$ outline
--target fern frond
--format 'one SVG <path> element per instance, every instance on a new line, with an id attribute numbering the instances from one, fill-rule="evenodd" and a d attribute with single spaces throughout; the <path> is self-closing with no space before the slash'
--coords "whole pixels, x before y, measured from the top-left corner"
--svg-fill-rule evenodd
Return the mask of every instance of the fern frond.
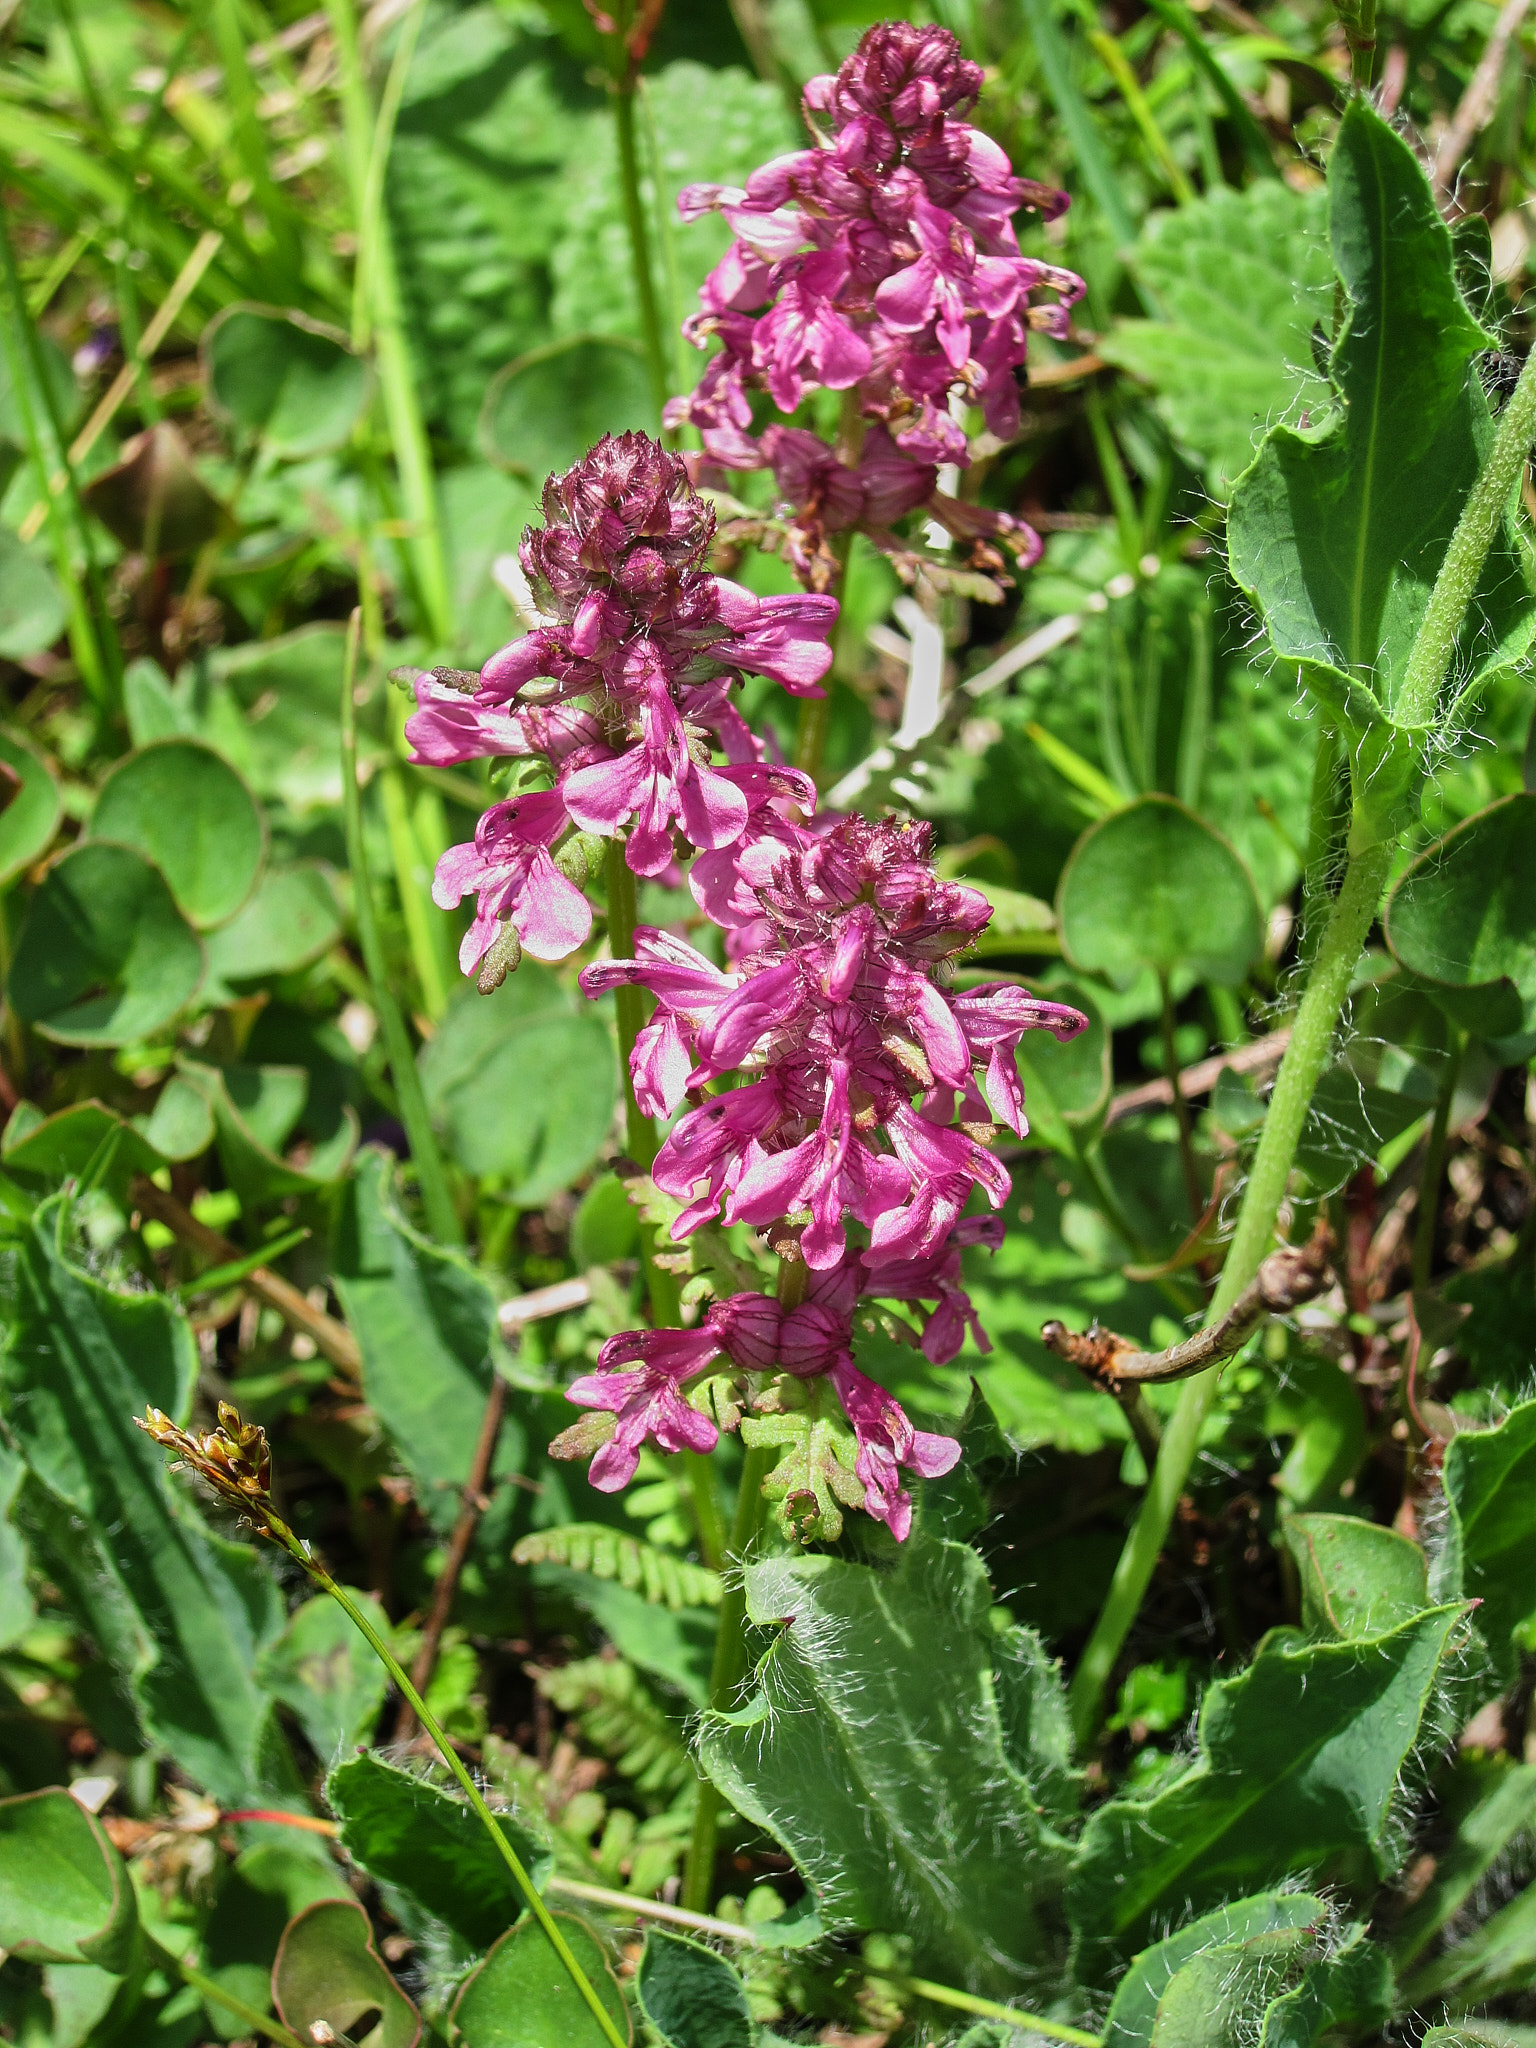
<path id="1" fill-rule="evenodd" d="M 644 1794 L 672 1794 L 694 1779 L 693 1765 L 675 1724 L 656 1700 L 633 1665 L 614 1657 L 590 1657 L 538 1674 L 538 1691 L 561 1711 L 576 1717 L 584 1741 L 612 1761 L 616 1770 Z"/>
<path id="2" fill-rule="evenodd" d="M 627 1534 L 602 1525 L 577 1523 L 534 1532 L 519 1540 L 513 1551 L 514 1561 L 521 1564 L 554 1563 L 604 1579 L 615 1579 L 653 1604 L 665 1604 L 674 1611 L 687 1607 L 718 1606 L 722 1596 L 722 1580 L 715 1571 L 661 1551 Z"/>

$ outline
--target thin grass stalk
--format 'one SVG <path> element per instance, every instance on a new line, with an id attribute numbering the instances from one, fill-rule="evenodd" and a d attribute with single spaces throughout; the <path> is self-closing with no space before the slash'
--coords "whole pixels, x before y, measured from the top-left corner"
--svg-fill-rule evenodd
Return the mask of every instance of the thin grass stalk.
<path id="1" fill-rule="evenodd" d="M 177 1975 L 207 2003 L 220 2008 L 239 2021 L 243 2030 L 260 2035 L 284 2048 L 306 2048 L 299 2037 L 272 2017 L 261 2013 L 216 1981 L 172 1953 L 150 1936 L 150 1950 L 157 1964 L 168 1974 Z"/>
<path id="2" fill-rule="evenodd" d="M 365 213 L 377 126 L 362 69 L 354 0 L 326 0 L 336 46 L 348 176 L 358 237 L 357 268 L 368 284 L 364 338 L 371 340 L 385 418 L 399 475 L 402 513 L 411 530 L 404 549 L 430 640 L 446 649 L 453 640 L 453 609 L 439 521 L 430 445 L 419 401 L 417 375 L 404 328 L 394 250 L 383 195 L 387 155 L 380 176 L 380 204 L 371 223 Z M 353 315 L 355 344 L 362 301 L 355 297 Z"/>
<path id="3" fill-rule="evenodd" d="M 355 921 L 369 985 L 371 1004 L 377 1016 L 429 1227 L 439 1242 L 461 1247 L 464 1239 L 426 1103 L 409 1035 L 390 987 L 375 914 L 362 825 L 361 793 L 357 777 L 355 690 L 362 615 L 355 609 L 349 622 L 340 714 L 343 801 L 347 852 L 353 887 Z"/>
<path id="4" fill-rule="evenodd" d="M 611 87 L 622 206 L 630 245 L 632 274 L 646 362 L 658 424 L 669 394 L 668 353 L 653 276 L 636 141 L 635 104 L 636 81 L 628 66 Z"/>
<path id="5" fill-rule="evenodd" d="M 0 334 L 31 464 L 44 503 L 56 573 L 68 602 L 70 647 L 85 687 L 101 711 L 109 711 L 117 700 L 121 681 L 121 654 L 103 603 L 96 614 L 76 571 L 64 510 L 50 491 L 50 456 L 33 401 L 35 383 L 46 386 L 46 372 L 34 327 L 27 314 L 7 224 L 0 215 L 0 267 L 3 271 L 8 303 L 0 320 Z M 69 481 L 70 510 L 83 526 L 83 513 Z M 86 552 L 88 578 L 92 557 Z"/>

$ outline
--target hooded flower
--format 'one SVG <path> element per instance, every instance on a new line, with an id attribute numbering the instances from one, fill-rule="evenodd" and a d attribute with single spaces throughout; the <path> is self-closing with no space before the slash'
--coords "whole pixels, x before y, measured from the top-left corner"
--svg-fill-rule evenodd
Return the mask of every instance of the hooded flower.
<path id="1" fill-rule="evenodd" d="M 1016 176 L 999 146 L 966 121 L 983 79 L 947 31 L 897 22 L 872 27 L 836 75 L 811 79 L 804 108 L 819 145 L 766 163 L 740 188 L 696 185 L 679 196 L 685 219 L 720 210 L 736 239 L 701 291 L 701 309 L 684 327 L 694 343 L 720 342 L 694 394 L 670 402 L 668 425 L 690 420 L 701 429 L 707 456 L 731 468 L 771 467 L 791 508 L 790 558 L 816 588 L 828 572 L 822 537 L 852 524 L 875 529 L 932 497 L 937 465 L 970 459 L 956 407 L 978 404 L 992 435 L 1011 441 L 1019 429 L 1018 378 L 1032 327 L 1062 336 L 1084 285 L 1075 275 L 1020 253 L 1011 217 L 1023 207 L 1053 219 L 1067 204 L 1064 194 Z M 832 455 L 811 459 L 802 430 L 771 428 L 755 441 L 750 393 L 761 389 L 788 416 L 814 387 L 857 391 L 857 413 L 885 429 L 871 449 L 846 465 Z M 1039 543 L 1021 522 L 1002 519 L 993 530 L 1022 558 L 1033 559 Z"/>
<path id="2" fill-rule="evenodd" d="M 528 798 L 488 813 L 472 847 L 453 847 L 438 868 L 437 900 L 452 903 L 472 887 L 480 892 L 480 911 L 465 955 L 478 960 L 500 921 L 510 923 L 538 958 L 557 959 L 583 941 L 589 928 L 557 884 L 550 849 L 565 830 L 626 835 L 626 861 L 636 873 L 657 876 L 675 860 L 675 834 L 694 848 L 713 853 L 739 843 L 763 791 L 755 772 L 759 750 L 729 698 L 744 672 L 770 677 L 795 694 L 821 694 L 836 601 L 816 594 L 757 597 L 703 567 L 714 516 L 690 485 L 684 464 L 641 433 L 605 438 L 575 467 L 544 486 L 545 523 L 524 535 L 521 558 L 542 622 L 489 660 L 468 694 L 434 671 L 417 680 L 418 711 L 406 727 L 420 758 L 446 765 L 489 753 L 543 757 L 556 783 L 537 815 L 542 860 L 526 849 Z M 807 779 L 779 770 L 773 793 L 812 808 L 815 794 Z"/>
<path id="3" fill-rule="evenodd" d="M 934 975 L 986 925 L 991 910 L 980 893 L 934 874 L 929 826 L 850 818 L 784 852 L 755 890 L 739 871 L 735 885 L 754 896 L 770 941 L 725 974 L 679 940 L 643 930 L 634 960 L 602 963 L 582 976 L 589 995 L 628 982 L 656 995 L 658 1010 L 635 1052 L 634 1071 L 650 1102 L 667 1111 L 741 1068 L 746 1080 L 683 1114 L 668 1136 L 653 1168 L 657 1186 L 686 1205 L 672 1232 L 678 1239 L 714 1215 L 756 1226 L 804 1215 L 803 1256 L 818 1272 L 835 1267 L 844 1256 L 846 1219 L 865 1225 L 882 1260 L 932 1258 L 978 1187 L 997 1208 L 1010 1184 L 976 1124 L 974 1068 L 982 1066 L 991 1113 L 1020 1135 L 1027 1129 L 1013 1053 L 1025 1029 L 1046 1028 L 1066 1040 L 1086 1026 L 1081 1013 L 1000 983 L 950 998 Z M 958 1101 L 965 1128 L 951 1125 Z"/>

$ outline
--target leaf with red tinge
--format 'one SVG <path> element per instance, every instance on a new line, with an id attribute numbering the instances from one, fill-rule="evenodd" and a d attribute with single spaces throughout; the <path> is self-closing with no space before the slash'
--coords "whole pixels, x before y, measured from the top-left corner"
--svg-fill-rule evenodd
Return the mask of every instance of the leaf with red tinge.
<path id="1" fill-rule="evenodd" d="M 321 2022 L 339 2036 L 350 2036 L 369 2013 L 379 2015 L 368 2038 L 371 2048 L 415 2048 L 421 2037 L 421 2019 L 412 2001 L 398 1985 L 375 1948 L 367 1913 L 354 1901 L 325 1900 L 298 1914 L 285 1929 L 272 1970 L 273 2002 L 283 2024 L 304 2039 L 321 2038 L 311 2032 Z"/>

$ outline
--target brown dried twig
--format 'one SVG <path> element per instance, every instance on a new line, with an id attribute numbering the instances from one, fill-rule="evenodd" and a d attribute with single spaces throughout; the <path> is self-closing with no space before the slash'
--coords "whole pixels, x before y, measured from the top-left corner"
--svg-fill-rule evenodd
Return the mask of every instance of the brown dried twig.
<path id="1" fill-rule="evenodd" d="M 1235 1355 L 1257 1323 L 1267 1316 L 1285 1314 L 1321 1293 L 1330 1280 L 1331 1234 L 1322 1223 L 1304 1247 L 1283 1246 L 1268 1257 L 1226 1315 L 1179 1344 L 1154 1354 L 1141 1350 L 1132 1341 L 1095 1323 L 1086 1333 L 1073 1333 L 1058 1321 L 1046 1322 L 1041 1334 L 1046 1346 L 1108 1391 L 1117 1394 L 1127 1387 L 1188 1377 Z"/>

